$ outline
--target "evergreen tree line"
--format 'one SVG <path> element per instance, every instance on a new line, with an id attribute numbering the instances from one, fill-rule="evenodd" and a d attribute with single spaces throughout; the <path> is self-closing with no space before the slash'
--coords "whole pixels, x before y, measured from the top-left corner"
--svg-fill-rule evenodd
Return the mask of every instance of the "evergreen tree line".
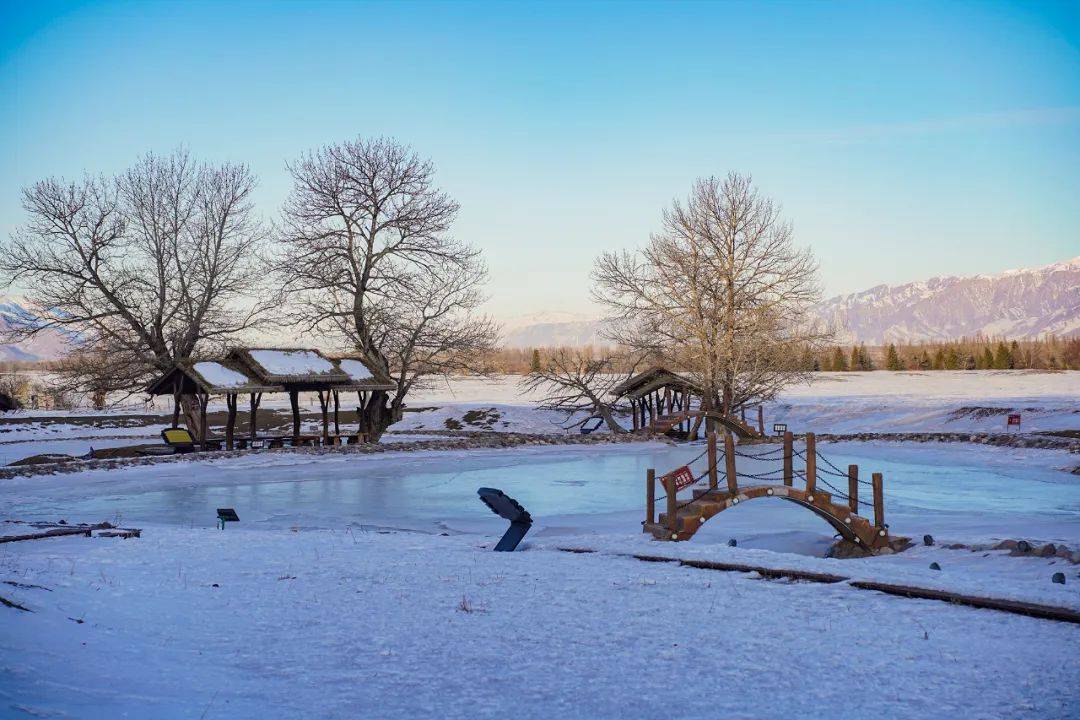
<path id="1" fill-rule="evenodd" d="M 808 368 L 818 371 L 866 371 L 878 369 L 901 371 L 1017 369 L 1064 370 L 1080 370 L 1080 338 L 1063 339 L 1055 336 L 1048 336 L 1042 339 L 1017 341 L 997 340 L 982 338 L 935 342 L 909 343 L 891 343 L 881 347 L 868 348 L 862 344 L 850 347 L 836 346 L 817 354 L 805 353 L 803 361 Z"/>

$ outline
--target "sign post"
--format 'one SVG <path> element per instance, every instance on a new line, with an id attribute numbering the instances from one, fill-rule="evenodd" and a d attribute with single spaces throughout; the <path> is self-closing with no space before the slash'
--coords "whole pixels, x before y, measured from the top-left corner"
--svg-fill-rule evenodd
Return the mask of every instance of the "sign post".
<path id="1" fill-rule="evenodd" d="M 1015 413 L 1007 415 L 1007 431 L 1011 426 L 1015 425 L 1019 431 L 1021 424 L 1021 417 L 1020 413 Z"/>
<path id="2" fill-rule="evenodd" d="M 774 435 L 780 436 L 787 432 L 787 427 L 786 423 L 774 423 L 772 428 Z"/>

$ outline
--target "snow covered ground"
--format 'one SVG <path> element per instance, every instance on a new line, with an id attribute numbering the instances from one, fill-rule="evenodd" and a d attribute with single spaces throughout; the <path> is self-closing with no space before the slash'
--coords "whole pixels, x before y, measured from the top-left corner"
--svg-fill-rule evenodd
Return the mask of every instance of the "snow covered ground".
<path id="1" fill-rule="evenodd" d="M 632 560 L 631 552 L 809 570 L 1080 609 L 1080 567 L 1062 558 L 1010 557 L 1005 551 L 948 549 L 950 543 L 986 546 L 1008 537 L 1080 548 L 1080 476 L 1069 473 L 1078 457 L 1065 451 L 876 441 L 828 443 L 819 448 L 836 466 L 885 473 L 886 517 L 894 534 L 937 540 L 896 555 L 854 560 L 824 559 L 833 531 L 815 515 L 778 499 L 759 499 L 719 514 L 688 543 L 658 543 L 642 535 L 645 468 L 670 469 L 699 455 L 702 446 L 655 443 L 347 455 L 257 452 L 241 456 L 0 481 L 0 518 L 107 521 L 143 528 L 141 539 L 67 538 L 0 544 L 0 595 L 34 612 L 0 606 L 0 717 L 230 718 L 581 717 L 863 718 L 1071 718 L 1080 700 L 1080 626 L 857 590 L 849 585 L 764 580 L 753 573 L 726 573 Z M 899 374 L 861 372 L 787 395 L 789 423 L 804 417 L 819 431 L 836 430 L 856 411 L 885 429 L 942 429 L 957 407 L 1020 407 L 1026 418 L 1076 429 L 1076 374 L 983 374 L 982 392 L 975 379 L 928 372 L 898 386 Z M 510 385 L 468 380 L 413 403 L 454 409 L 411 413 L 406 424 L 420 435 L 470 411 L 497 430 L 550 422 Z M 489 552 L 505 525 L 475 497 L 480 486 L 498 487 L 520 500 L 537 520 L 520 553 Z M 242 522 L 214 529 L 216 507 L 236 507 Z M 775 461 L 739 459 L 740 472 L 768 472 Z M 559 547 L 588 547 L 595 554 L 560 553 Z M 65 441 L 40 441 L 42 453 Z"/>

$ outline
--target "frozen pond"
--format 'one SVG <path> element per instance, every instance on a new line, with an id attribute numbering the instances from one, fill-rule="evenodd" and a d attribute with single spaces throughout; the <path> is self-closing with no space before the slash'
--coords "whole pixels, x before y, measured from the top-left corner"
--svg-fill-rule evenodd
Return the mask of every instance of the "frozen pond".
<path id="1" fill-rule="evenodd" d="M 498 487 L 520 501 L 538 521 L 534 534 L 635 531 L 643 516 L 645 471 L 652 466 L 662 473 L 692 459 L 705 448 L 700 444 L 674 447 L 654 444 L 354 456 L 253 455 L 239 460 L 168 464 L 8 481 L 3 495 L 11 517 L 87 520 L 119 519 L 126 524 L 214 525 L 216 507 L 236 507 L 244 526 L 346 527 L 350 525 L 411 528 L 426 531 L 496 532 L 504 525 L 476 499 L 477 487 Z M 975 541 L 998 537 L 1027 537 L 1080 545 L 1080 478 L 1060 469 L 1070 460 L 1064 453 L 936 444 L 838 443 L 819 448 L 839 469 L 857 463 L 865 479 L 873 472 L 885 473 L 887 521 L 895 533 L 917 536 L 927 532 L 945 540 Z M 783 501 L 762 499 L 725 512 L 699 533 L 701 542 L 720 542 L 733 535 L 753 546 L 772 547 L 790 542 L 793 533 L 827 543 L 832 529 L 809 512 Z M 739 472 L 765 473 L 779 466 L 779 460 L 753 461 L 739 457 Z M 822 474 L 819 478 L 846 489 L 846 480 Z M 764 452 L 777 446 L 762 446 L 746 452 Z M 693 466 L 697 473 L 705 468 L 703 459 Z"/>

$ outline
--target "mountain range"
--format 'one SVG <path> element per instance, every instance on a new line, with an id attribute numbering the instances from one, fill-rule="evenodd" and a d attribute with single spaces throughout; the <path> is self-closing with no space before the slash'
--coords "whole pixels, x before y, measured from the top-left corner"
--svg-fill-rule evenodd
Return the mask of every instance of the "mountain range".
<path id="1" fill-rule="evenodd" d="M 1080 336 L 1080 258 L 1035 268 L 1011 270 L 997 274 L 960 277 L 940 277 L 893 286 L 880 285 L 861 292 L 836 296 L 814 307 L 813 316 L 834 331 L 837 342 L 847 344 L 858 342 L 874 345 L 896 342 L 934 341 L 978 336 L 1020 339 L 1053 334 L 1064 337 Z M 510 321 L 504 329 L 504 344 L 509 347 L 603 344 L 601 321 L 587 316 L 567 318 L 547 317 L 542 314 L 534 322 Z"/>
<path id="2" fill-rule="evenodd" d="M 1007 271 L 999 274 L 936 278 L 894 286 L 880 285 L 861 292 L 837 296 L 818 304 L 814 311 L 815 317 L 833 329 L 839 343 L 863 342 L 870 345 L 979 336 L 1021 339 L 1051 334 L 1067 337 L 1080 336 L 1080 256 L 1071 260 L 1040 267 Z M 503 345 L 514 348 L 597 345 L 611 344 L 601 336 L 602 321 L 582 313 L 542 312 L 511 318 L 503 324 Z M 66 344 L 63 333 L 48 330 L 26 343 L 0 346 L 0 360 L 47 360 L 62 354 Z M 15 296 L 0 296 L 0 333 L 13 322 L 32 320 L 33 310 L 26 301 Z"/>

